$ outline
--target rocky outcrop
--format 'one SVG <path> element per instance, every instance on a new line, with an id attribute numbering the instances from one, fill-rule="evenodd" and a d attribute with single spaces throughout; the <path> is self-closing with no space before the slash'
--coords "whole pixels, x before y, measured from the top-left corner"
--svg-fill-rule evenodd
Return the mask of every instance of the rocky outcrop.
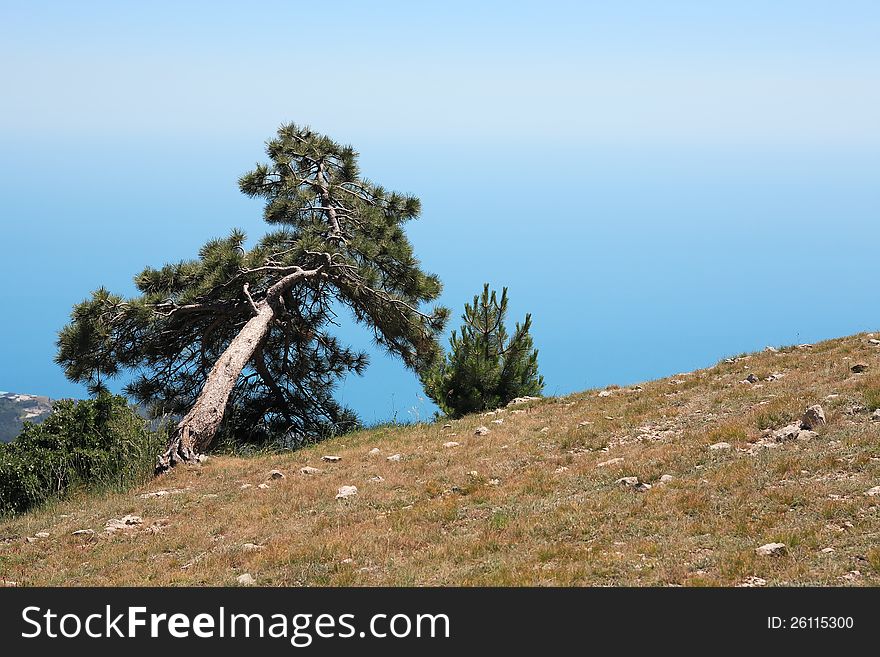
<path id="1" fill-rule="evenodd" d="M 52 405 L 51 398 L 34 395 L 0 392 L 0 442 L 9 442 L 15 439 L 20 432 L 25 421 L 39 423 L 49 415 Z"/>

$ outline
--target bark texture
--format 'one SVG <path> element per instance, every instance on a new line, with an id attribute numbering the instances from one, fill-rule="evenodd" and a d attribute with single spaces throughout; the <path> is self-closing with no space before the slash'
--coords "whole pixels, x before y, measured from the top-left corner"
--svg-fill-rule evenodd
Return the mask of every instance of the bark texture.
<path id="1" fill-rule="evenodd" d="M 211 370 L 194 405 L 178 424 L 165 452 L 158 457 L 155 473 L 160 474 L 180 463 L 199 461 L 202 455 L 212 444 L 223 418 L 230 395 L 243 370 L 259 350 L 276 315 L 276 307 L 282 294 L 288 290 L 298 279 L 320 275 L 322 269 L 304 270 L 297 267 L 269 288 L 265 299 L 252 304 L 254 315 L 230 343 Z M 249 296 L 246 288 L 244 293 Z"/>

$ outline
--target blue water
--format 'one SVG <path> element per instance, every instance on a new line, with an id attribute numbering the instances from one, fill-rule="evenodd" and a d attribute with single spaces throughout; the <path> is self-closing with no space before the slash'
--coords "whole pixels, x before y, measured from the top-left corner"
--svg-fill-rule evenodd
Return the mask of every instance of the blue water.
<path id="1" fill-rule="evenodd" d="M 611 383 L 625 384 L 708 365 L 727 355 L 774 345 L 809 342 L 879 327 L 875 246 L 880 242 L 880 155 L 869 149 L 772 149 L 644 147 L 554 143 L 530 145 L 531 158 L 512 145 L 487 142 L 480 157 L 460 159 L 461 145 L 449 143 L 374 143 L 361 144 L 363 172 L 386 186 L 421 196 L 424 215 L 409 230 L 425 266 L 446 283 L 442 301 L 454 309 L 450 329 L 457 327 L 463 304 L 486 283 L 509 286 L 511 322 L 533 314 L 533 333 L 548 394 L 561 394 Z M 191 256 L 204 240 L 240 225 L 253 237 L 262 232 L 259 203 L 240 196 L 235 178 L 261 156 L 259 143 L 63 142 L 42 148 L 8 139 L 0 156 L 0 208 L 4 237 L 0 299 L 5 310 L 0 332 L 0 388 L 54 397 L 84 395 L 84 390 L 67 382 L 53 361 L 55 332 L 65 321 L 71 305 L 101 283 L 122 294 L 132 292 L 131 276 L 145 266 Z M 364 377 L 351 377 L 340 387 L 339 396 L 367 421 L 425 419 L 434 408 L 422 395 L 415 375 L 376 350 Z M 346 324 L 341 333 L 355 345 L 371 348 L 368 333 Z"/>

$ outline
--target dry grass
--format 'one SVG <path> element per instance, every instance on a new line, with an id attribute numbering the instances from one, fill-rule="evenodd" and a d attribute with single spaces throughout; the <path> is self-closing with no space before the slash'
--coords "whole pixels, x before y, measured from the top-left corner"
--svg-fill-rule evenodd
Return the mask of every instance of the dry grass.
<path id="1" fill-rule="evenodd" d="M 469 416 L 444 429 L 442 423 L 364 431 L 293 453 L 252 458 L 217 457 L 198 467 L 180 468 L 131 493 L 69 500 L 0 524 L 0 579 L 27 585 L 229 585 L 247 571 L 262 585 L 735 585 L 754 575 L 772 584 L 880 584 L 880 499 L 865 492 L 880 483 L 880 422 L 871 422 L 868 408 L 880 404 L 880 349 L 860 335 L 814 345 L 746 356 L 703 370 L 614 391 L 605 398 L 593 391 L 528 404 L 485 417 Z M 824 405 L 829 423 L 813 441 L 756 449 L 762 428 L 781 426 L 815 402 Z M 146 529 L 104 534 L 105 521 L 127 514 L 142 515 Z M 782 557 L 756 557 L 754 547 L 778 540 L 789 547 Z M 622 476 L 635 476 L 655 486 L 642 493 L 614 484 Z M 334 498 L 340 485 L 357 485 L 360 494 L 342 501 Z M 257 488 L 276 467 L 287 477 Z M 183 491 L 144 500 L 138 495 L 157 490 Z M 855 361 L 870 364 L 866 375 L 849 372 Z M 321 475 L 298 474 L 305 464 L 323 469 Z M 751 372 L 762 377 L 757 385 L 739 383 Z M 320 461 L 325 453 L 343 457 L 337 464 Z M 487 437 L 473 435 L 479 424 L 492 429 Z M 708 450 L 716 442 L 731 443 L 731 450 Z M 70 535 L 82 528 L 94 529 L 95 536 Z M 663 473 L 675 477 L 669 483 L 657 484 Z M 39 531 L 51 536 L 28 542 Z M 265 547 L 247 551 L 246 542 Z M 772 372 L 785 377 L 764 381 Z M 400 453 L 399 463 L 385 457 Z"/>

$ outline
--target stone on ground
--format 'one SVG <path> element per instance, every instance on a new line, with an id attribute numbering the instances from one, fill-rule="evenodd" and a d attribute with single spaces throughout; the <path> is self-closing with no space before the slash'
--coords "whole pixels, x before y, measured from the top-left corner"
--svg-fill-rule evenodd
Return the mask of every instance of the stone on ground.
<path id="1" fill-rule="evenodd" d="M 335 499 L 344 499 L 358 494 L 358 490 L 356 486 L 350 485 L 344 485 L 339 488 Z"/>
<path id="2" fill-rule="evenodd" d="M 785 544 L 781 543 L 768 543 L 755 549 L 755 553 L 759 556 L 777 556 L 785 554 L 786 550 Z"/>
<path id="3" fill-rule="evenodd" d="M 816 404 L 807 408 L 801 422 L 801 428 L 808 430 L 813 430 L 819 427 L 827 424 L 825 413 L 821 405 Z"/>
<path id="4" fill-rule="evenodd" d="M 245 573 L 238 576 L 237 579 L 238 584 L 242 586 L 252 586 L 256 584 L 256 581 L 253 576 L 248 573 Z"/>

